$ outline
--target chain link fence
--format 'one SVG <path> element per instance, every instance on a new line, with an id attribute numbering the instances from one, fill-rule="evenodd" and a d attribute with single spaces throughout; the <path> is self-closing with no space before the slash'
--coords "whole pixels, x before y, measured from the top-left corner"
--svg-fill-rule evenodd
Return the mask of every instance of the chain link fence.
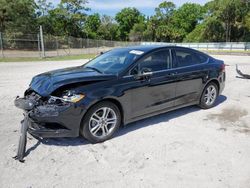
<path id="1" fill-rule="evenodd" d="M 97 55 L 101 52 L 107 51 L 113 48 L 118 47 L 133 45 L 140 45 L 140 42 L 123 42 L 117 41 L 97 40 L 71 37 L 61 36 L 43 35 L 43 40 L 41 40 L 41 35 L 37 34 L 23 35 L 14 34 L 10 35 L 4 33 L 0 33 L 0 58 L 9 57 L 45 57 L 68 56 L 72 55 L 91 54 Z M 44 50 L 43 52 L 42 43 L 43 42 Z"/>
<path id="2" fill-rule="evenodd" d="M 117 41 L 97 40 L 82 38 L 78 38 L 62 36 L 43 35 L 37 34 L 26 34 L 16 33 L 14 34 L 0 33 L 0 58 L 9 57 L 7 58 L 16 57 L 48 57 L 65 56 L 87 54 L 99 54 L 100 52 L 104 52 L 113 48 L 125 46 L 136 45 L 175 45 L 193 48 L 205 51 L 244 51 L 248 52 L 250 49 L 250 43 L 246 42 L 238 43 L 173 43 L 149 42 L 123 42 Z"/>

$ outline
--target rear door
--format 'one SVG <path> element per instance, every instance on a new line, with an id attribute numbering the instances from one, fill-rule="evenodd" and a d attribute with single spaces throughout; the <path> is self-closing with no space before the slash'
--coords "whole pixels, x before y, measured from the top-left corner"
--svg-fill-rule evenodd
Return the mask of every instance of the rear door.
<path id="1" fill-rule="evenodd" d="M 176 79 L 177 83 L 176 88 L 176 95 L 175 106 L 179 106 L 198 101 L 203 88 L 203 80 L 205 80 L 207 75 L 208 71 L 206 67 L 206 64 L 209 60 L 207 56 L 203 54 L 193 50 L 184 48 L 174 48 L 174 52 L 173 55 L 174 61 L 173 65 L 175 70 L 176 70 Z"/>

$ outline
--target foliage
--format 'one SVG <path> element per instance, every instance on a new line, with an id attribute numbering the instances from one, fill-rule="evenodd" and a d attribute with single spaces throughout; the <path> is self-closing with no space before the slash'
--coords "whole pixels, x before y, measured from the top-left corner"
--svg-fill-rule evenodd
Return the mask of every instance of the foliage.
<path id="1" fill-rule="evenodd" d="M 140 22 L 135 24 L 129 34 L 129 39 L 132 41 L 142 41 L 143 39 L 143 32 L 144 32 L 146 28 L 146 24 L 142 21 Z"/>
<path id="2" fill-rule="evenodd" d="M 43 25 L 43 31 L 47 34 L 62 36 L 87 37 L 93 39 L 117 40 L 146 41 L 181 42 L 199 42 L 246 41 L 250 40 L 250 0 L 212 0 L 204 5 L 192 3 L 185 3 L 178 8 L 172 1 L 164 1 L 155 8 L 155 13 L 149 17 L 145 17 L 140 11 L 132 7 L 125 8 L 116 14 L 114 18 L 106 15 L 101 15 L 96 13 L 89 15 L 88 13 L 87 0 L 61 0 L 58 5 L 54 5 L 48 0 L 0 0 L 0 32 L 4 32 L 7 37 L 12 35 L 21 36 L 25 34 L 38 33 L 39 29 L 39 25 Z"/>
<path id="3" fill-rule="evenodd" d="M 85 7 L 86 1 L 84 0 L 62 0 L 56 8 L 52 8 L 50 5 L 52 4 L 46 4 L 46 0 L 43 0 L 40 4 L 38 0 L 38 16 L 37 21 L 38 19 L 38 24 L 43 26 L 45 33 L 51 34 L 54 35 L 62 35 L 78 37 L 84 36 L 83 35 L 82 27 L 87 16 L 86 13 L 89 9 Z M 41 16 L 41 12 L 45 14 Z"/>
<path id="4" fill-rule="evenodd" d="M 9 32 L 24 32 L 29 33 L 33 30 L 36 25 L 35 14 L 36 5 L 34 1 L 35 0 L 0 0 L 0 32 L 6 31 Z"/>
<path id="5" fill-rule="evenodd" d="M 249 33 L 249 30 L 246 30 L 245 24 L 247 24 L 245 21 L 245 17 L 250 10 L 250 2 L 247 0 L 215 0 L 206 4 L 207 9 L 208 7 L 208 12 L 210 13 L 210 17 L 214 17 L 221 23 L 216 25 L 222 25 L 224 32 L 223 30 L 223 35 L 220 39 L 223 41 L 242 41 L 247 32 Z M 207 18 L 210 19 L 209 17 Z"/>
<path id="6" fill-rule="evenodd" d="M 98 40 L 99 39 L 110 40 L 112 41 L 113 40 L 119 40 L 119 38 L 117 34 L 118 29 L 118 25 L 114 20 L 112 17 L 105 15 L 103 15 L 101 19 L 101 23 L 100 27 L 99 27 L 97 32 L 97 36 L 99 36 Z"/>
<path id="7" fill-rule="evenodd" d="M 125 8 L 116 14 L 115 19 L 118 23 L 118 34 L 121 40 L 128 40 L 129 35 L 130 31 L 133 27 L 136 24 L 140 22 L 142 18 L 142 14 L 135 8 Z"/>
<path id="8" fill-rule="evenodd" d="M 86 33 L 88 38 L 97 38 L 97 32 L 101 24 L 101 19 L 99 14 L 98 13 L 94 13 L 96 14 L 90 15 L 88 16 L 84 25 L 85 27 L 84 26 L 84 30 Z"/>
<path id="9" fill-rule="evenodd" d="M 192 3 L 185 3 L 178 9 L 174 12 L 172 21 L 175 29 L 176 29 L 177 36 L 175 39 L 179 41 L 182 41 L 185 36 L 189 33 L 193 31 L 198 23 L 203 19 L 203 15 L 205 14 L 205 10 L 204 9 L 201 5 Z"/>

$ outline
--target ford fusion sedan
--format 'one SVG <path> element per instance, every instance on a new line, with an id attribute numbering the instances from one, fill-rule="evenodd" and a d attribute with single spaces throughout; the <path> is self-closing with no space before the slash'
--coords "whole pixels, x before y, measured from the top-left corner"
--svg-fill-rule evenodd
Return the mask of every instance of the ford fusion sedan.
<path id="1" fill-rule="evenodd" d="M 77 137 L 81 135 L 92 143 L 102 142 L 111 138 L 118 129 L 122 125 L 172 110 L 192 105 L 199 105 L 202 109 L 207 109 L 214 106 L 217 98 L 223 90 L 225 83 L 225 67 L 224 62 L 201 52 L 188 48 L 168 46 L 136 46 L 116 49 L 106 52 L 85 64 L 81 66 L 56 70 L 40 74 L 34 77 L 25 93 L 23 98 L 18 97 L 15 101 L 15 105 L 24 110 L 26 121 L 28 121 L 28 132 L 35 137 L 49 138 L 50 137 Z"/>

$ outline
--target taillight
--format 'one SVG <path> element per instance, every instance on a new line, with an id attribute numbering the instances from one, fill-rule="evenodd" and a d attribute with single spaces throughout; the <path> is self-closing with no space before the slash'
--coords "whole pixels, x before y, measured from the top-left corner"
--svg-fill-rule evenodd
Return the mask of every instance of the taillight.
<path id="1" fill-rule="evenodd" d="M 220 70 L 222 71 L 220 72 L 225 72 L 225 66 L 227 66 L 223 63 L 224 64 L 221 64 Z"/>

